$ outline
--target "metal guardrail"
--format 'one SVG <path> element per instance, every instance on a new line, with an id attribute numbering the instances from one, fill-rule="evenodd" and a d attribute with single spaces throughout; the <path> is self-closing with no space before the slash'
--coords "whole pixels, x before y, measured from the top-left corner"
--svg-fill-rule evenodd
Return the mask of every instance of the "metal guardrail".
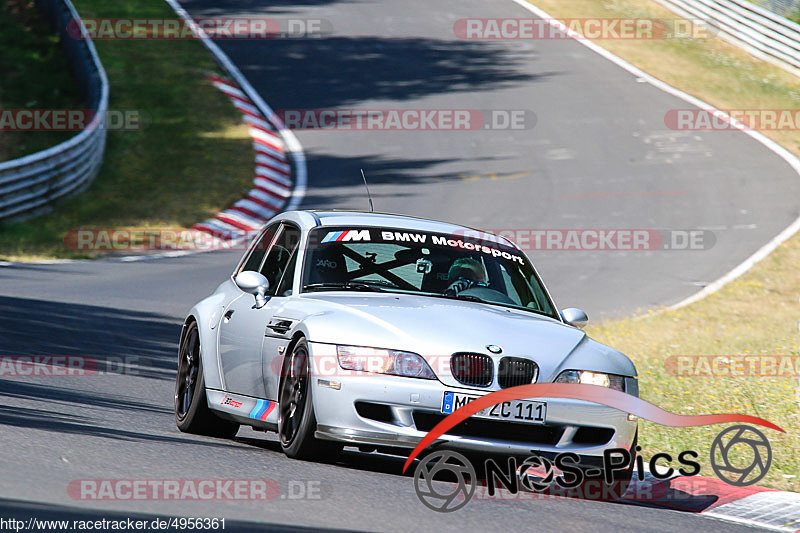
<path id="1" fill-rule="evenodd" d="M 656 0 L 687 18 L 699 19 L 718 31 L 721 37 L 745 49 L 755 56 L 773 63 L 795 74 L 800 76 L 800 25 L 761 7 L 744 0 Z"/>
<path id="2" fill-rule="evenodd" d="M 37 0 L 37 4 L 51 20 L 61 38 L 61 42 L 87 98 L 89 107 L 95 114 L 85 129 L 70 139 L 49 149 L 22 158 L 0 163 L 0 220 L 28 217 L 47 209 L 48 204 L 57 199 L 78 192 L 87 186 L 96 176 L 102 163 L 106 140 L 106 118 L 108 109 L 109 87 L 107 77 L 93 44 L 81 22 L 80 29 L 84 39 L 77 39 L 67 34 L 69 21 L 79 21 L 80 17 L 70 0 Z"/>
<path id="3" fill-rule="evenodd" d="M 800 11 L 800 0 L 753 0 L 753 3 L 765 8 L 772 12 L 782 16 L 789 17 Z"/>

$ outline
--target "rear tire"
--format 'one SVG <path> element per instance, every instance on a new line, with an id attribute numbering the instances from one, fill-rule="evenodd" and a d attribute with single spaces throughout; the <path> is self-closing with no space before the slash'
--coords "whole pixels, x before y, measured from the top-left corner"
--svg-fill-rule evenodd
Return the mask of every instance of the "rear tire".
<path id="1" fill-rule="evenodd" d="M 279 402 L 278 433 L 282 450 L 290 458 L 320 461 L 335 458 L 341 451 L 343 446 L 334 442 L 318 440 L 314 436 L 317 426 L 313 405 L 311 381 L 309 377 L 309 354 L 306 340 L 302 338 L 294 346 L 290 356 L 284 359 L 279 388 Z"/>
<path id="2" fill-rule="evenodd" d="M 238 432 L 239 424 L 225 420 L 215 415 L 208 406 L 204 378 L 200 346 L 199 334 L 196 322 L 192 322 L 189 326 L 180 348 L 178 370 L 176 379 L 175 400 L 175 415 L 177 428 L 183 432 L 220 438 L 232 438 Z"/>

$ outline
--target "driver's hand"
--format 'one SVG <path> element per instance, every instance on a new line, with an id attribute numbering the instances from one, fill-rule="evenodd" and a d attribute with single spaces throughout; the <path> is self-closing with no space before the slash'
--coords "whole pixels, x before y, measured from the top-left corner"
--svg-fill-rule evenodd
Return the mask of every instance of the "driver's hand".
<path id="1" fill-rule="evenodd" d="M 443 293 L 444 295 L 451 296 L 457 295 L 459 293 L 472 287 L 476 283 L 472 281 L 467 279 L 461 278 L 450 285 Z"/>

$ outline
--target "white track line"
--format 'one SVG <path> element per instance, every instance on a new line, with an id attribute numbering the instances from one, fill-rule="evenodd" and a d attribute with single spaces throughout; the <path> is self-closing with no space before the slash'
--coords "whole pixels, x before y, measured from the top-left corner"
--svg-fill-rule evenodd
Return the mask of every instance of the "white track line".
<path id="1" fill-rule="evenodd" d="M 291 130 L 287 129 L 281 120 L 253 87 L 247 79 L 225 53 L 209 37 L 204 30 L 197 25 L 193 19 L 177 0 L 165 0 L 172 8 L 189 26 L 224 68 L 270 122 L 276 126 L 287 147 L 286 153 L 293 159 L 295 175 L 295 185 L 288 203 L 284 209 L 289 210 L 297 209 L 304 198 L 307 186 L 307 173 L 305 156 L 301 144 Z"/>
<path id="2" fill-rule="evenodd" d="M 774 530 L 774 531 L 795 532 L 800 528 L 800 494 L 786 491 L 767 491 L 757 493 L 729 503 L 722 505 L 704 513 L 703 515 Z"/>
<path id="3" fill-rule="evenodd" d="M 748 258 L 724 275 L 694 294 L 666 308 L 672 310 L 683 307 L 699 300 L 715 292 L 728 283 L 738 278 L 800 230 L 800 216 L 797 219 Z M 735 126 L 738 122 L 727 114 L 711 105 L 676 88 L 650 75 L 598 45 L 586 39 L 575 39 L 581 44 L 627 71 L 637 78 L 637 81 L 643 80 L 664 91 L 704 110 L 718 112 Z M 758 141 L 783 159 L 800 175 L 800 160 L 787 150 L 759 132 L 752 130 L 741 131 Z M 561 31 L 574 36 L 566 26 L 541 9 L 523 0 L 510 0 L 533 13 Z"/>
<path id="4" fill-rule="evenodd" d="M 240 91 L 235 90 L 243 96 L 234 95 L 222 88 L 231 88 L 231 81 L 208 75 L 216 87 L 222 89 L 234 106 L 240 109 L 245 123 L 250 123 L 249 132 L 254 142 L 255 163 L 253 184 L 255 188 L 251 190 L 245 198 L 239 200 L 232 206 L 215 215 L 212 219 L 193 224 L 192 229 L 213 233 L 220 230 L 213 222 L 236 227 L 241 231 L 251 232 L 258 229 L 285 206 L 292 194 L 293 181 L 289 178 L 291 168 L 284 154 L 285 144 L 280 135 L 271 129 L 263 128 L 272 128 L 249 98 Z M 269 156 L 271 168 L 265 168 L 263 160 L 265 151 L 260 151 L 256 147 L 268 148 L 275 153 Z M 232 234 L 220 240 L 238 240 L 242 237 Z M 253 118 L 264 125 L 253 126 L 247 118 Z M 279 173 L 279 168 L 288 169 L 284 174 Z M 268 202 L 261 196 L 270 196 Z"/>

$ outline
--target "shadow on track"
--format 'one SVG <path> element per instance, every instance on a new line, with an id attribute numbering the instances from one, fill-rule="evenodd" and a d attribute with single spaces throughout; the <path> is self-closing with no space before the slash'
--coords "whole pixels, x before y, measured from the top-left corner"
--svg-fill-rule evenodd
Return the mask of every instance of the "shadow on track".
<path id="1" fill-rule="evenodd" d="M 205 439 L 184 438 L 126 430 L 118 427 L 109 428 L 91 424 L 82 417 L 65 413 L 24 407 L 0 408 L 0 426 L 7 426 L 41 430 L 64 434 L 70 434 L 100 437 L 117 440 L 136 441 L 147 441 L 171 444 L 196 445 L 205 447 L 224 448 L 231 448 L 230 442 Z"/>
<path id="2" fill-rule="evenodd" d="M 273 15 L 284 13 L 295 13 L 298 8 L 323 6 L 327 4 L 336 3 L 353 2 L 358 0 L 270 0 L 269 4 L 261 0 L 236 0 L 235 4 L 219 8 L 219 2 L 204 0 L 182 0 L 181 3 L 185 9 L 201 10 L 204 17 L 218 16 L 223 17 L 234 17 L 251 15 L 255 13 L 266 13 Z"/>
<path id="3" fill-rule="evenodd" d="M 137 431 L 135 425 L 124 429 L 115 421 L 110 428 L 98 424 L 96 419 L 65 411 L 83 409 L 85 413 L 103 413 L 110 410 L 123 411 L 126 417 L 139 413 L 150 417 L 165 417 L 172 419 L 172 406 L 147 401 L 153 396 L 134 397 L 120 392 L 112 385 L 102 393 L 95 378 L 118 380 L 120 375 L 171 382 L 175 377 L 177 341 L 181 327 L 174 320 L 154 314 L 127 311 L 105 307 L 9 297 L 0 297 L 0 356 L 79 356 L 93 362 L 87 366 L 93 373 L 81 376 L 59 377 L 48 375 L 15 375 L 14 371 L 19 368 L 5 360 L 0 373 L 0 425 L 67 434 L 85 435 L 131 441 L 149 441 L 222 447 L 229 447 L 230 443 L 210 441 Z M 37 402 L 36 407 L 30 406 L 29 401 Z"/>
<path id="4" fill-rule="evenodd" d="M 124 372 L 147 378 L 173 380 L 177 366 L 177 346 L 181 325 L 174 320 L 160 315 L 115 308 L 0 296 L 0 355 L 49 355 L 88 356 L 97 361 L 97 372 L 119 373 Z M 48 392 L 43 389 L 28 392 L 39 396 Z"/>
<path id="5" fill-rule="evenodd" d="M 357 451 L 353 448 L 347 448 L 336 458 L 315 462 L 319 464 L 327 464 L 354 470 L 361 470 L 403 477 L 409 477 L 413 475 L 413 467 L 403 474 L 402 470 L 406 457 L 373 452 L 369 453 Z M 283 457 L 279 442 L 275 440 L 237 436 L 234 440 L 239 443 L 260 448 L 266 451 L 278 454 Z M 295 461 L 287 458 L 288 461 Z"/>
<path id="6" fill-rule="evenodd" d="M 693 478 L 680 476 L 664 480 L 656 480 L 648 475 L 644 481 L 633 480 L 624 498 L 620 500 L 605 499 L 592 496 L 593 492 L 587 490 L 585 495 L 581 492 L 568 496 L 563 491 L 552 493 L 548 490 L 542 493 L 520 492 L 519 500 L 526 502 L 541 500 L 581 500 L 599 502 L 610 505 L 629 505 L 673 510 L 690 513 L 701 513 L 719 502 L 720 498 L 715 492 L 715 485 L 723 484 L 715 478 Z M 316 462 L 321 465 L 329 465 L 350 470 L 376 473 L 400 477 L 412 478 L 419 463 L 418 458 L 404 474 L 402 470 L 407 456 L 393 455 L 374 452 L 361 452 L 352 447 L 348 447 L 337 458 Z M 246 437 L 236 437 L 235 442 L 260 448 L 271 453 L 282 454 L 279 443 L 275 440 L 269 440 Z M 498 492 L 496 497 L 488 497 L 484 494 L 482 498 L 487 500 L 514 501 L 516 497 L 497 483 Z M 494 458 L 497 463 L 503 463 L 502 455 Z M 486 479 L 480 479 L 480 485 L 486 487 Z M 699 490 L 693 483 L 699 483 L 704 490 Z"/>
<path id="7" fill-rule="evenodd" d="M 229 40 L 220 43 L 264 96 L 274 110 L 295 109 L 339 108 L 376 100 L 411 101 L 430 95 L 504 87 L 546 79 L 558 74 L 554 72 L 531 73 L 520 69 L 521 61 L 504 46 L 494 44 L 421 38 L 355 37 L 336 36 L 313 39 L 277 39 L 266 44 Z M 264 54 L 255 53 L 262 47 Z"/>
<path id="8" fill-rule="evenodd" d="M 433 34 L 416 36 L 402 35 L 402 28 L 388 34 L 378 31 L 385 20 L 359 27 L 358 22 L 337 28 L 337 17 L 331 9 L 341 6 L 349 11 L 354 3 L 322 0 L 278 1 L 265 4 L 252 0 L 186 0 L 183 5 L 196 17 L 279 16 L 284 12 L 300 18 L 331 16 L 333 23 L 329 33 L 315 38 L 237 39 L 220 39 L 216 41 L 275 112 L 290 110 L 334 110 L 396 108 L 481 108 L 459 93 L 476 94 L 473 102 L 492 102 L 484 96 L 494 91 L 547 81 L 564 73 L 559 69 L 531 67 L 531 59 L 536 60 L 537 51 L 526 43 L 471 41 L 457 39 L 452 29 L 452 22 L 446 21 Z M 304 207 L 344 207 L 353 191 L 330 195 L 327 188 L 360 185 L 360 168 L 365 170 L 370 183 L 410 186 L 408 194 L 418 194 L 426 189 L 413 186 L 459 176 L 442 174 L 441 166 L 450 164 L 468 174 L 484 173 L 495 166 L 473 158 L 468 147 L 484 142 L 491 131 L 443 132 L 452 140 L 437 148 L 427 147 L 425 141 L 410 141 L 406 132 L 381 131 L 379 139 L 370 132 L 368 138 L 358 132 L 307 130 L 287 120 L 287 126 L 300 136 L 305 147 L 309 182 Z M 341 147 L 357 146 L 369 155 L 363 158 L 348 152 L 344 158 Z M 424 157 L 429 153 L 457 153 L 455 158 Z M 404 193 L 398 189 L 392 192 L 392 198 L 402 197 Z M 390 153 L 385 159 L 369 154 Z M 434 135 L 438 133 L 420 131 L 413 134 Z M 531 169 L 502 169 L 509 172 Z M 386 151 L 383 146 L 392 146 L 396 149 Z M 401 17 L 395 24 L 405 24 Z M 330 142 L 330 135 L 340 138 Z M 504 162 L 508 156 L 497 156 Z"/>
<path id="9" fill-rule="evenodd" d="M 560 72 L 534 71 L 525 66 L 534 52 L 528 49 L 510 50 L 506 43 L 469 42 L 452 39 L 416 38 L 365 35 L 356 37 L 335 35 L 316 39 L 278 39 L 267 42 L 226 40 L 218 42 L 275 111 L 346 109 L 479 107 L 454 103 L 450 95 L 461 93 L 479 93 L 543 81 L 559 76 Z M 370 183 L 409 186 L 409 195 L 426 190 L 414 186 L 449 179 L 459 179 L 456 174 L 442 175 L 442 167 L 450 165 L 470 174 L 479 174 L 497 163 L 475 158 L 468 150 L 455 147 L 483 142 L 491 130 L 444 132 L 452 141 L 445 153 L 459 153 L 457 158 L 425 157 L 425 141 L 415 148 L 405 132 L 379 131 L 380 140 L 369 132 L 306 130 L 286 122 L 305 143 L 309 181 L 304 207 L 344 206 L 352 192 L 331 196 L 327 188 L 360 185 L 360 168 L 365 170 Z M 363 157 L 350 153 L 346 156 L 326 148 L 315 148 L 316 142 L 325 147 L 363 143 L 362 149 L 370 151 Z M 390 156 L 381 157 L 382 145 L 396 145 Z M 424 98 L 447 95 L 446 99 L 422 105 Z M 202 3 L 191 11 L 196 15 L 204 14 Z M 392 190 L 392 199 L 403 195 L 402 189 Z M 239 8 L 231 4 L 223 9 L 228 13 Z M 328 136 L 339 136 L 341 141 L 327 141 Z M 414 135 L 438 135 L 422 131 Z M 497 156 L 498 160 L 505 161 L 506 156 Z"/>
<path id="10" fill-rule="evenodd" d="M 377 157 L 343 157 L 326 154 L 316 155 L 308 164 L 309 173 L 326 173 L 324 182 L 314 185 L 319 188 L 350 186 L 357 182 L 354 178 L 360 179 L 360 169 L 368 169 L 367 177 L 371 183 L 380 184 L 404 184 L 442 182 L 461 180 L 464 176 L 459 172 L 441 173 L 437 175 L 431 175 L 427 170 L 438 165 L 452 163 L 454 159 L 404 159 L 396 158 L 388 159 Z M 486 166 L 499 157 L 486 157 L 474 158 L 469 159 L 476 162 L 475 167 Z M 459 161 L 466 160 L 462 157 Z"/>

